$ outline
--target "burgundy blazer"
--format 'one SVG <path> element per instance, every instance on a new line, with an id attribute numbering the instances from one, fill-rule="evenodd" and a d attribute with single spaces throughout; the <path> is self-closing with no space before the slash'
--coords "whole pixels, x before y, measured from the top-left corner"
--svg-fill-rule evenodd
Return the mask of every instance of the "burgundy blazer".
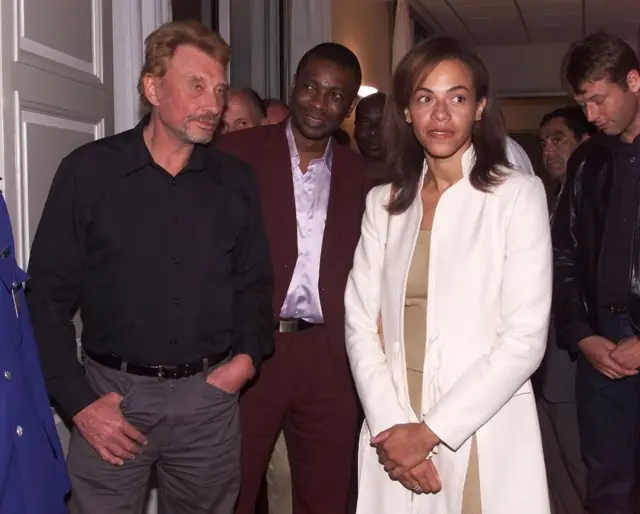
<path id="1" fill-rule="evenodd" d="M 353 263 L 353 257 L 360 235 L 362 217 L 364 212 L 366 195 L 372 184 L 367 169 L 370 165 L 365 158 L 348 148 L 333 142 L 330 194 L 322 248 L 319 278 L 319 292 L 323 315 L 331 347 L 339 365 L 345 367 L 345 373 L 349 373 L 345 344 L 344 295 L 347 279 Z M 274 321 L 278 317 L 292 278 L 297 259 L 297 226 L 290 154 L 286 134 L 287 120 L 281 124 L 242 130 L 220 137 L 216 145 L 220 150 L 231 154 L 247 163 L 253 168 L 258 180 L 263 217 L 269 243 L 275 278 L 273 303 Z"/>

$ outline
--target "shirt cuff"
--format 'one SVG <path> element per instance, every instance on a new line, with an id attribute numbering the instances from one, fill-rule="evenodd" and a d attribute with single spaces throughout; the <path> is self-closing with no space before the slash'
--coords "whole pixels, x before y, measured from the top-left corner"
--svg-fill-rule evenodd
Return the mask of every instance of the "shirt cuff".
<path id="1" fill-rule="evenodd" d="M 241 355 L 247 355 L 251 358 L 254 368 L 254 376 L 257 375 L 263 359 L 263 353 L 261 349 L 261 345 L 258 337 L 253 334 L 243 334 L 236 336 L 232 351 L 232 356 Z"/>
<path id="2" fill-rule="evenodd" d="M 100 398 L 94 391 L 93 391 L 84 377 L 76 378 L 71 380 L 67 379 L 57 384 L 53 382 L 47 384 L 50 394 L 55 402 L 59 405 L 63 415 L 71 419 L 85 408 Z"/>

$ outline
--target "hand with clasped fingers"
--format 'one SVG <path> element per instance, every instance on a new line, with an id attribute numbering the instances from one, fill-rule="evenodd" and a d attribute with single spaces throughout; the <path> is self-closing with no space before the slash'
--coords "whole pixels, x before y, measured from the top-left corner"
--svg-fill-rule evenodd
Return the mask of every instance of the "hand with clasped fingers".
<path id="1" fill-rule="evenodd" d="M 622 339 L 611 352 L 610 358 L 625 370 L 627 371 L 627 376 L 632 376 L 638 373 L 638 369 L 640 368 L 640 338 L 636 336 L 633 336 Z"/>
<path id="2" fill-rule="evenodd" d="M 625 338 L 617 344 L 603 337 L 594 335 L 583 339 L 577 345 L 585 357 L 597 371 L 608 378 L 613 380 L 636 375 L 640 366 L 640 340 L 636 337 Z"/>
<path id="3" fill-rule="evenodd" d="M 438 473 L 430 457 L 431 452 L 441 442 L 425 423 L 408 423 L 396 425 L 372 438 L 371 444 L 376 448 L 380 462 L 392 480 L 398 480 L 407 488 L 419 494 L 424 493 L 438 493 L 442 487 Z"/>

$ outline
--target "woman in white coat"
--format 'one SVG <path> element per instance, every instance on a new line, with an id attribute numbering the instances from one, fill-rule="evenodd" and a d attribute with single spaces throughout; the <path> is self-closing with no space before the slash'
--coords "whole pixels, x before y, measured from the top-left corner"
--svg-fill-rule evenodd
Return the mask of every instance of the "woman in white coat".
<path id="1" fill-rule="evenodd" d="M 547 514 L 550 510 L 536 408 L 529 379 L 544 355 L 550 310 L 552 257 L 545 192 L 540 179 L 510 168 L 504 150 L 504 129 L 485 66 L 476 54 L 454 38 L 435 38 L 415 46 L 398 65 L 385 111 L 384 136 L 393 178 L 370 192 L 345 299 L 347 352 L 366 418 L 359 444 L 359 483 L 358 514 Z"/>

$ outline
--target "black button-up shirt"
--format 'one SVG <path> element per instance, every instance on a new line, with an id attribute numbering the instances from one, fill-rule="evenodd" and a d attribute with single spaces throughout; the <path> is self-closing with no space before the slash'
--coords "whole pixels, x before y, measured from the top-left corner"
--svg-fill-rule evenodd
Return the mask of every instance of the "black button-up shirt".
<path id="1" fill-rule="evenodd" d="M 154 163 L 143 138 L 143 121 L 135 129 L 91 143 L 72 152 L 62 162 L 54 180 L 32 247 L 29 269 L 28 300 L 49 392 L 70 417 L 96 399 L 84 377 L 84 370 L 78 361 L 72 316 L 79 307 L 83 323 L 82 346 L 98 355 L 114 353 L 126 361 L 143 365 L 187 363 L 217 353 L 249 354 L 257 365 L 273 348 L 272 299 L 272 274 L 268 246 L 262 223 L 257 182 L 247 165 L 226 154 L 196 145 L 187 166 L 174 177 Z"/>
<path id="2" fill-rule="evenodd" d="M 602 305 L 614 312 L 625 312 L 630 293 L 632 258 L 634 249 L 635 231 L 640 229 L 636 226 L 640 204 L 640 135 L 631 144 L 623 143 L 619 137 L 607 138 L 614 160 L 614 172 L 613 185 L 609 202 L 604 239 L 602 247 L 602 258 L 600 266 L 606 279 L 599 285 Z"/>

